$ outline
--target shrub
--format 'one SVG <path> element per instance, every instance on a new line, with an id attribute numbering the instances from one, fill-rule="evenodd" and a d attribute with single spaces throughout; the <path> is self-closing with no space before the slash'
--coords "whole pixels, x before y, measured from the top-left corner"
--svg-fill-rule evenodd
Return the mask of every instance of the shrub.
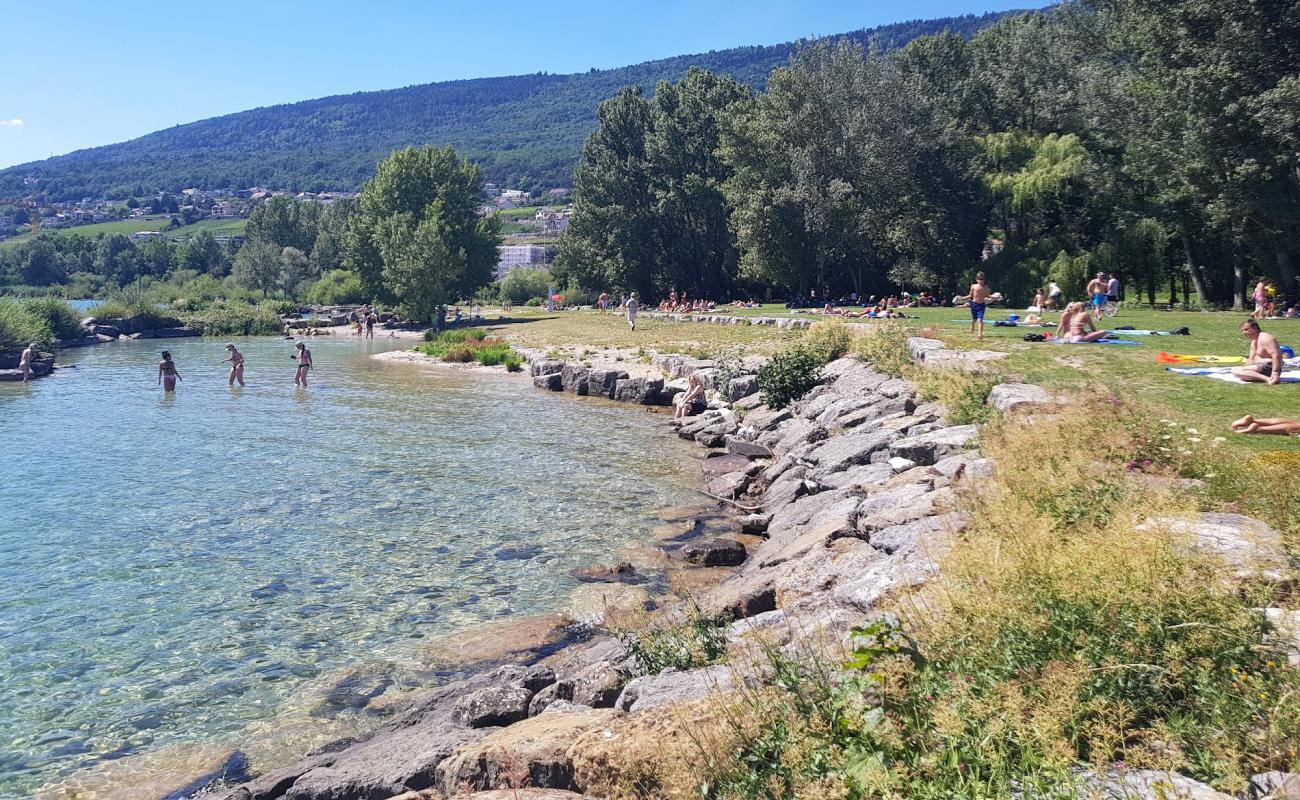
<path id="1" fill-rule="evenodd" d="M 284 299 L 267 299 L 258 304 L 260 308 L 266 309 L 278 315 L 296 315 L 299 309 L 299 304 L 292 300 Z"/>
<path id="2" fill-rule="evenodd" d="M 543 305 L 543 301 L 542 298 L 536 297 L 530 297 L 524 304 L 525 306 L 532 307 L 539 307 Z"/>
<path id="3" fill-rule="evenodd" d="M 468 347 L 460 346 L 448 350 L 441 356 L 444 361 L 455 363 L 468 363 L 474 361 L 474 354 Z"/>
<path id="4" fill-rule="evenodd" d="M 244 303 L 231 303 L 209 306 L 201 311 L 185 317 L 186 324 L 200 329 L 204 335 L 222 336 L 241 335 L 273 335 L 282 332 L 283 324 L 278 314 L 271 308 L 264 306 L 254 306 Z"/>
<path id="5" fill-rule="evenodd" d="M 937 400 L 945 406 L 949 423 L 959 425 L 985 422 L 995 417 L 996 411 L 987 405 L 987 400 L 992 388 L 1002 382 L 1001 376 L 991 373 L 979 373 L 962 370 L 912 367 L 905 370 L 905 374 L 915 385 L 921 397 L 928 400 Z"/>
<path id="6" fill-rule="evenodd" d="M 336 269 L 325 272 L 310 288 L 305 295 L 307 302 L 318 305 L 340 305 L 361 303 L 364 299 L 364 290 L 359 274 L 353 271 L 344 269 Z"/>
<path id="7" fill-rule="evenodd" d="M 698 608 L 692 608 L 684 622 L 672 623 L 642 619 L 636 625 L 614 631 L 615 636 L 626 646 L 636 663 L 639 674 L 654 675 L 668 668 L 686 670 L 723 662 L 727 652 L 727 622 L 726 618 L 705 616 Z"/>
<path id="8" fill-rule="evenodd" d="M 807 394 L 819 382 L 821 361 L 801 345 L 796 345 L 774 355 L 770 361 L 760 369 L 758 379 L 763 402 L 771 408 L 783 407 Z"/>
<path id="9" fill-rule="evenodd" d="M 538 305 L 532 301 L 544 295 L 555 281 L 548 271 L 531 267 L 518 267 L 509 271 L 498 285 L 499 298 L 517 304 Z"/>
<path id="10" fill-rule="evenodd" d="M 510 347 L 506 342 L 498 340 L 485 341 L 483 345 L 473 350 L 475 360 L 485 366 L 494 366 L 503 364 L 506 358 L 512 351 Z"/>
<path id="11" fill-rule="evenodd" d="M 522 370 L 523 360 L 518 354 L 512 352 L 505 357 L 504 364 L 508 372 L 518 372 Z"/>
<path id="12" fill-rule="evenodd" d="M 841 357 L 848 353 L 853 343 L 854 336 L 848 325 L 840 320 L 828 320 L 815 322 L 802 336 L 802 345 L 824 364 Z"/>
<path id="13" fill-rule="evenodd" d="M 79 337 L 83 333 L 80 325 L 81 315 L 64 301 L 60 299 L 51 297 L 43 297 L 21 301 L 24 306 L 30 313 L 45 320 L 53 336 L 59 339 L 70 339 Z"/>
<path id="14" fill-rule="evenodd" d="M 46 319 L 27 308 L 22 302 L 8 299 L 0 299 L 0 351 L 5 352 L 22 349 L 34 342 L 42 346 L 48 346 L 54 337 Z"/>
<path id="15" fill-rule="evenodd" d="M 877 371 L 896 377 L 901 377 L 905 368 L 913 364 L 908 345 L 908 332 L 904 327 L 894 324 L 882 324 L 854 339 L 852 348 L 854 355 L 863 360 L 871 363 Z"/>

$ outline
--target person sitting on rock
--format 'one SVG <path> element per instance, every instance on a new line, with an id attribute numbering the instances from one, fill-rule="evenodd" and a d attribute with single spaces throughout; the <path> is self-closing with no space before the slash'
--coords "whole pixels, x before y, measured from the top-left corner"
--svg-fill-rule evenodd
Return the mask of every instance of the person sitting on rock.
<path id="1" fill-rule="evenodd" d="M 686 392 L 679 396 L 674 415 L 674 419 L 681 419 L 693 413 L 693 408 L 698 400 L 702 400 L 705 392 L 704 385 L 698 374 L 692 373 L 688 378 Z"/>

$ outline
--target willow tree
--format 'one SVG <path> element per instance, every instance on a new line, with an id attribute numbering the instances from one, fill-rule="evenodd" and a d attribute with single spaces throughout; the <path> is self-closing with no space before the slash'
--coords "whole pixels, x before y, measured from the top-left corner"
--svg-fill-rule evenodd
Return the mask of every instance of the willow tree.
<path id="1" fill-rule="evenodd" d="M 365 185 L 358 200 L 358 213 L 352 220 L 345 240 L 347 265 L 360 274 L 365 289 L 372 297 L 398 303 L 410 317 L 442 325 L 444 305 L 489 283 L 498 259 L 497 248 L 501 240 L 497 221 L 476 215 L 483 191 L 483 180 L 478 166 L 457 157 L 452 148 L 410 148 L 394 152 L 379 165 L 375 177 Z"/>

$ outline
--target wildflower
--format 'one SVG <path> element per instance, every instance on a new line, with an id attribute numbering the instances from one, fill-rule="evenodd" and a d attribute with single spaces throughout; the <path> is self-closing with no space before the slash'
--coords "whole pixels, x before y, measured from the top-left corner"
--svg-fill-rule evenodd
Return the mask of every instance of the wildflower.
<path id="1" fill-rule="evenodd" d="M 1195 435 L 1200 433 L 1197 429 L 1189 427 L 1186 430 L 1187 433 Z"/>
<path id="2" fill-rule="evenodd" d="M 1206 479 L 1211 479 L 1217 477 L 1217 473 L 1212 473 L 1212 472 L 1204 475 L 1205 480 Z"/>
<path id="3" fill-rule="evenodd" d="M 1215 436 L 1212 441 L 1217 444 L 1218 443 L 1227 442 L 1226 438 L 1222 436 Z"/>
<path id="4" fill-rule="evenodd" d="M 1171 435 L 1167 434 L 1165 434 L 1161 436 L 1162 441 L 1163 440 L 1167 440 L 1171 439 Z"/>
<path id="5" fill-rule="evenodd" d="M 1202 439 L 1197 437 L 1189 437 L 1188 441 L 1192 443 L 1199 443 L 1203 440 Z"/>
<path id="6" fill-rule="evenodd" d="M 1184 449 L 1179 452 L 1183 455 L 1191 455 L 1192 451 L 1185 449 Z"/>
<path id="7" fill-rule="evenodd" d="M 1172 421 L 1168 419 L 1160 419 L 1159 422 L 1166 425 L 1172 424 Z"/>

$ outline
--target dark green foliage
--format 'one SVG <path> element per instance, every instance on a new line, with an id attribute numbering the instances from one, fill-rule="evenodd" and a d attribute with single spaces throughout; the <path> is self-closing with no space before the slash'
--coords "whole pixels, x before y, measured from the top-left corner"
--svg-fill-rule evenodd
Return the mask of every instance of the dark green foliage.
<path id="1" fill-rule="evenodd" d="M 53 336 L 49 323 L 43 316 L 34 312 L 22 301 L 0 298 L 0 352 L 8 352 L 22 349 L 33 342 L 41 346 L 47 346 L 51 343 Z"/>
<path id="2" fill-rule="evenodd" d="M 810 391 L 820 381 L 820 370 L 824 363 L 812 351 L 801 345 L 796 345 L 774 355 L 759 371 L 758 380 L 763 402 L 771 408 L 781 408 L 801 398 Z"/>
<path id="3" fill-rule="evenodd" d="M 761 47 L 745 47 L 677 57 L 615 69 L 567 75 L 544 74 L 454 81 L 332 97 L 258 109 L 174 127 L 127 142 L 90 149 L 0 171 L 0 196 L 23 196 L 31 190 L 23 178 L 36 176 L 51 199 L 78 199 L 88 196 L 129 197 L 140 186 L 168 189 L 268 186 L 294 191 L 354 190 L 372 175 L 377 163 L 395 149 L 434 143 L 450 146 L 482 167 L 488 180 L 522 188 L 566 185 L 584 140 L 595 125 L 595 107 L 627 84 L 650 89 L 661 81 L 678 81 L 695 65 L 760 88 L 771 70 L 786 62 L 796 47 L 793 43 Z M 895 24 L 849 35 L 861 42 L 874 37 L 887 47 L 899 47 L 916 37 L 950 28 L 966 36 L 1001 16 L 994 14 Z"/>

